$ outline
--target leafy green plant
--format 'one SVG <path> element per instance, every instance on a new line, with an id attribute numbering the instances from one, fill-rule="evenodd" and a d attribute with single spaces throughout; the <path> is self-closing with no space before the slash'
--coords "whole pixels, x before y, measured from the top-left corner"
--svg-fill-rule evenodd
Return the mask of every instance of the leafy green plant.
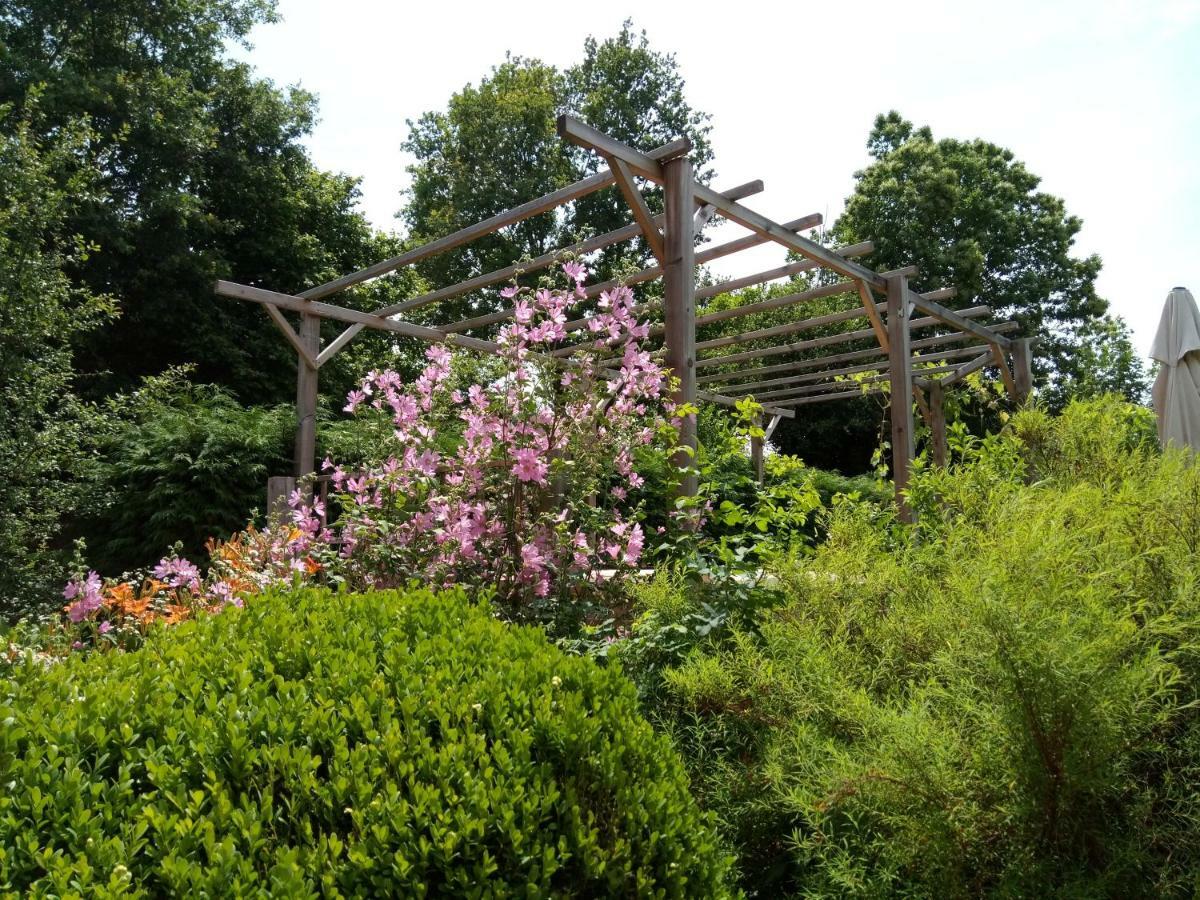
<path id="1" fill-rule="evenodd" d="M 307 592 L 279 596 L 152 634 L 141 652 L 89 654 L 44 669 L 31 660 L 0 685 L 0 780 L 0 891 L 9 894 L 136 896 L 480 896 L 724 896 L 728 860 L 716 846 L 709 820 L 695 809 L 678 758 L 638 714 L 633 689 L 618 673 L 554 649 L 536 629 L 505 626 L 459 591 L 439 595 L 417 590 L 360 595 Z"/>
<path id="2" fill-rule="evenodd" d="M 210 536 L 223 538 L 244 527 L 254 510 L 264 509 L 267 476 L 292 471 L 291 448 L 295 418 L 291 407 L 244 407 L 218 386 L 188 384 L 179 370 L 150 380 L 124 402 L 126 424 L 112 435 L 104 447 L 90 513 L 82 525 L 92 565 L 115 573 L 151 563 L 161 557 L 164 548 L 181 541 L 183 554 L 199 555 Z"/>
<path id="3" fill-rule="evenodd" d="M 686 753 L 698 798 L 720 816 L 727 837 L 738 847 L 745 886 L 768 896 L 1192 896 L 1200 879 L 1200 805 L 1194 789 L 1200 756 L 1200 468 L 1184 455 L 1157 453 L 1145 411 L 1111 399 L 1072 404 L 1060 418 L 1032 408 L 1015 415 L 1008 430 L 975 443 L 949 470 L 921 469 L 912 483 L 918 526 L 900 526 L 888 508 L 839 501 L 827 518 L 827 539 L 813 554 L 778 563 L 774 574 L 786 599 L 717 644 L 701 645 L 666 676 L 666 702 L 653 713 Z"/>

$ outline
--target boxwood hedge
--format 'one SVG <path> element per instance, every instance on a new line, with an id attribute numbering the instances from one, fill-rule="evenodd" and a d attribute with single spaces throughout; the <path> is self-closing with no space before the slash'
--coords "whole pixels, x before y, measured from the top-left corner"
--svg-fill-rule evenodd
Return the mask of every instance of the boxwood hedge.
<path id="1" fill-rule="evenodd" d="M 461 593 L 395 592 L 342 596 L 314 591 L 282 596 L 157 633 L 138 652 L 75 658 L 44 670 L 31 661 L 0 685 L 0 893 L 68 895 L 304 896 L 545 895 L 710 896 L 723 894 L 728 861 L 716 846 L 710 824 L 692 803 L 679 760 L 638 714 L 633 689 L 617 673 L 562 653 L 535 630 L 505 626 Z"/>

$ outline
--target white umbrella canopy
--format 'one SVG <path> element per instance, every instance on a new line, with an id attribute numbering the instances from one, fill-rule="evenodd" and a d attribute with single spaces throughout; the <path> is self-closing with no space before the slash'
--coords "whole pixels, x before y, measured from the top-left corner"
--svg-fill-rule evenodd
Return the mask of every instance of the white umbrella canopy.
<path id="1" fill-rule="evenodd" d="M 1164 448 L 1170 444 L 1200 452 L 1200 311 L 1192 294 L 1186 288 L 1176 287 L 1168 296 L 1150 354 L 1161 365 L 1153 390 L 1153 401 L 1157 416 L 1160 442 Z"/>

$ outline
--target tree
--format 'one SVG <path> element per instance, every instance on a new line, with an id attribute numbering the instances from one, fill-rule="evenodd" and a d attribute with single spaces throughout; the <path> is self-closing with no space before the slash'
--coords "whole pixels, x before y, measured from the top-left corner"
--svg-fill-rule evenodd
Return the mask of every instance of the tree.
<path id="1" fill-rule="evenodd" d="M 864 261 L 881 271 L 915 263 L 921 272 L 912 285 L 922 291 L 954 284 L 959 292 L 950 305 L 958 309 L 982 303 L 1020 323 L 1023 335 L 1039 337 L 1034 370 L 1040 384 L 1085 381 L 1095 376 L 1083 367 L 1113 357 L 1113 353 L 1081 352 L 1090 341 L 1120 342 L 1124 332 L 1102 326 L 1109 304 L 1096 294 L 1095 281 L 1102 265 L 1099 256 L 1075 257 L 1071 252 L 1082 221 L 1068 214 L 1061 199 L 1038 190 L 1040 179 L 1004 148 L 982 140 L 935 139 L 929 127 L 916 128 L 894 111 L 877 117 L 867 143 L 873 163 L 855 174 L 856 186 L 831 234 L 838 243 L 874 240 L 875 252 Z M 1145 389 L 1126 379 L 1133 400 Z M 1116 350 L 1116 358 L 1133 352 L 1129 346 Z"/>
<path id="2" fill-rule="evenodd" d="M 316 169 L 299 142 L 313 124 L 315 100 L 303 90 L 280 90 L 225 55 L 225 43 L 243 41 L 254 24 L 274 20 L 274 0 L 115 0 L 101 4 L 45 0 L 0 0 L 0 101 L 23 111 L 36 97 L 46 135 L 80 118 L 90 122 L 93 138 L 76 153 L 74 165 L 101 171 L 99 190 L 68 205 L 63 225 L 66 234 L 80 234 L 96 250 L 71 264 L 69 272 L 81 287 L 116 298 L 122 315 L 82 340 L 80 366 L 103 376 L 91 382 L 98 393 L 133 386 L 139 378 L 181 363 L 195 363 L 198 379 L 227 385 L 244 400 L 281 401 L 291 396 L 294 356 L 259 309 L 213 297 L 212 283 L 219 276 L 293 292 L 374 261 L 388 249 L 356 209 L 357 180 Z M 350 302 L 368 305 L 397 282 L 385 282 L 350 295 Z"/>
<path id="3" fill-rule="evenodd" d="M 602 165 L 595 154 L 565 144 L 556 134 L 556 116 L 565 111 L 639 149 L 648 150 L 681 136 L 690 137 L 695 147 L 692 157 L 702 179 L 711 178 L 708 116 L 689 107 L 684 95 L 685 84 L 673 55 L 653 51 L 645 33 L 636 33 L 628 20 L 617 35 L 602 42 L 588 37 L 581 62 L 563 71 L 535 59 L 509 56 L 486 77 L 454 94 L 444 110 L 427 112 L 413 122 L 404 149 L 416 159 L 408 168 L 413 180 L 402 216 L 414 241 L 432 240 L 596 172 Z M 588 234 L 602 233 L 625 225 L 632 219 L 617 191 L 603 191 L 576 202 L 568 212 L 543 214 L 469 246 L 428 260 L 420 269 L 434 284 L 448 284 L 540 254 Z M 639 240 L 612 247 L 600 255 L 594 269 L 602 278 L 624 265 L 644 265 L 649 258 L 648 248 Z M 473 308 L 469 301 L 442 305 L 440 314 Z M 658 191 L 646 191 L 652 209 L 662 209 Z M 475 299 L 475 305 L 494 303 L 491 296 Z"/>
<path id="4" fill-rule="evenodd" d="M 72 178 L 61 187 L 55 174 L 87 140 L 86 131 L 77 125 L 61 133 L 56 143 L 42 142 L 29 121 L 0 106 L 0 473 L 0 505 L 6 517 L 0 532 L 0 619 L 9 619 L 33 610 L 61 584 L 65 572 L 61 535 L 63 518 L 77 506 L 95 459 L 94 451 L 107 423 L 98 409 L 77 397 L 70 340 L 100 326 L 114 314 L 111 300 L 74 287 L 64 270 L 91 252 L 85 242 L 61 232 L 69 198 L 91 193 L 97 173 L 75 168 Z"/>

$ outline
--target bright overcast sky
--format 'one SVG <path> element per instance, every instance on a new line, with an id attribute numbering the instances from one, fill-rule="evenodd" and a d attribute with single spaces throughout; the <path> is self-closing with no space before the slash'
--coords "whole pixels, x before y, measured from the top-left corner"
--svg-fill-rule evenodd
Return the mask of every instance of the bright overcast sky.
<path id="1" fill-rule="evenodd" d="M 400 3 L 387 0 L 280 0 L 281 23 L 256 30 L 249 58 L 262 74 L 281 84 L 300 84 L 319 96 L 321 119 L 308 145 L 318 166 L 362 176 L 363 210 L 377 226 L 394 230 L 408 161 L 398 148 L 407 133 L 405 120 L 444 106 L 451 93 L 486 74 L 508 51 L 566 67 L 581 57 L 584 37 L 614 35 L 629 16 L 657 50 L 676 53 L 691 105 L 712 114 L 717 187 L 762 178 L 767 189 L 748 204 L 781 221 L 820 211 L 832 222 L 852 188 L 852 173 L 866 163 L 865 140 L 876 113 L 894 108 L 938 137 L 982 138 L 1007 146 L 1084 222 L 1077 252 L 1103 256 L 1099 290 L 1133 328 L 1138 349 L 1147 352 L 1167 291 L 1179 283 L 1200 294 L 1200 0 L 955 2 L 739 3 Z M 714 268 L 723 274 L 741 274 L 775 262 L 783 252 L 765 246 Z"/>

